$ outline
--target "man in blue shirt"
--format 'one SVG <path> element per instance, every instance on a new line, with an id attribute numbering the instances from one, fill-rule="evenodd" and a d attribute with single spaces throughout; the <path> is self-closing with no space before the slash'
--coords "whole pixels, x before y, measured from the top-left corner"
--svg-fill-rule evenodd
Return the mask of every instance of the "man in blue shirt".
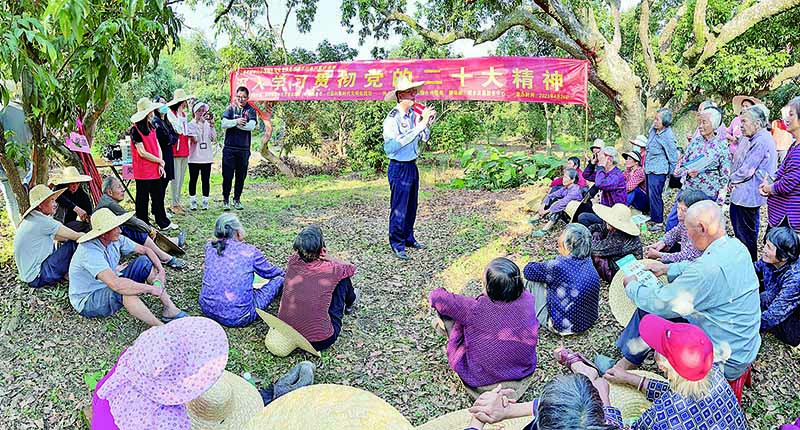
<path id="1" fill-rule="evenodd" d="M 389 221 L 389 236 L 390 244 L 396 256 L 402 260 L 410 259 L 405 250 L 406 246 L 421 249 L 426 247 L 414 238 L 413 231 L 417 208 L 419 183 L 419 173 L 415 162 L 420 152 L 419 141 L 426 142 L 430 136 L 429 126 L 436 113 L 432 108 L 426 107 L 421 113 L 421 120 L 413 109 L 417 92 L 424 82 L 412 82 L 402 77 L 397 79 L 395 89 L 386 94 L 385 101 L 396 101 L 397 105 L 392 109 L 384 121 L 383 132 L 385 152 L 389 158 L 388 177 L 391 193 L 391 207 Z"/>

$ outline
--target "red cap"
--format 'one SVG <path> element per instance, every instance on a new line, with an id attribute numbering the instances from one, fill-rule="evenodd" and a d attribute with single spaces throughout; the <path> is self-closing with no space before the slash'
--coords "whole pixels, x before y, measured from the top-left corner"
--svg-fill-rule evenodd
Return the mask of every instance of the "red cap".
<path id="1" fill-rule="evenodd" d="M 714 358 L 713 345 L 703 330 L 696 326 L 686 323 L 674 323 L 656 315 L 648 314 L 640 321 L 639 330 L 641 338 L 656 351 L 666 358 L 675 371 L 682 377 L 690 381 L 698 381 L 704 379 L 712 367 Z"/>

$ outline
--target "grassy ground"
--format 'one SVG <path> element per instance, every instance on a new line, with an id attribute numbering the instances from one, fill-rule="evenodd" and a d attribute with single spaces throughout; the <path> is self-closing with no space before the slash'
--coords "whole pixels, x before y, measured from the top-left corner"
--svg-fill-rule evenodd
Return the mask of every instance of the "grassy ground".
<path id="1" fill-rule="evenodd" d="M 246 209 L 239 214 L 247 230 L 247 241 L 257 245 L 275 264 L 284 265 L 297 231 L 311 222 L 322 225 L 330 251 L 357 264 L 359 270 L 353 281 L 363 292 L 362 304 L 355 314 L 345 318 L 341 338 L 318 359 L 299 351 L 286 358 L 276 358 L 267 351 L 262 341 L 268 327 L 260 321 L 244 329 L 226 329 L 231 347 L 228 369 L 237 373 L 248 371 L 265 379 L 275 378 L 301 360 L 313 360 L 317 365 L 316 381 L 352 385 L 375 393 L 399 409 L 415 426 L 447 412 L 469 406 L 470 402 L 456 375 L 449 369 L 444 351 L 445 339 L 431 332 L 427 293 L 442 285 L 456 291 L 477 295 L 480 287 L 478 279 L 486 262 L 499 255 L 510 255 L 520 266 L 532 259 L 550 258 L 556 254 L 555 237 L 531 239 L 523 208 L 536 191 L 518 190 L 495 193 L 447 189 L 441 186 L 453 172 L 424 171 L 417 234 L 431 247 L 424 251 L 411 250 L 411 262 L 397 262 L 387 246 L 388 187 L 384 177 L 368 180 L 321 177 L 275 182 L 249 180 L 243 199 Z M 123 311 L 109 318 L 87 320 L 78 316 L 69 305 L 66 286 L 35 291 L 17 285 L 14 263 L 0 265 L 0 360 L 0 428 L 80 429 L 80 411 L 91 399 L 83 375 L 110 368 L 121 351 L 147 328 Z M 767 335 L 756 365 L 755 388 L 745 390 L 745 407 L 752 429 L 771 429 L 800 415 L 800 364 L 787 347 Z M 175 221 L 189 232 L 188 253 L 190 268 L 179 272 L 168 268 L 168 287 L 176 303 L 192 315 L 199 315 L 197 301 L 202 279 L 202 244 L 211 235 L 213 222 L 220 212 L 219 178 L 214 176 L 212 210 L 176 217 Z M 548 355 L 555 346 L 565 345 L 589 355 L 597 353 L 619 356 L 613 342 L 621 331 L 603 300 L 600 320 L 589 332 L 562 339 L 546 331 L 540 331 L 539 366 L 534 384 L 523 399 L 537 396 L 544 384 L 562 371 Z M 8 226 L 2 225 L 4 243 L 10 240 Z M 276 303 L 268 311 L 277 312 Z"/>

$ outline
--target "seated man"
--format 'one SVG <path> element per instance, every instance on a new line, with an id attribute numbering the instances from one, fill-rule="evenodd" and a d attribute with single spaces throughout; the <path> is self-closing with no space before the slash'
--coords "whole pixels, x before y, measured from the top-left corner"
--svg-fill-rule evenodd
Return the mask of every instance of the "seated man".
<path id="1" fill-rule="evenodd" d="M 524 269 L 524 275 L 534 296 L 538 320 L 541 325 L 563 335 L 578 333 L 586 330 L 594 324 L 598 317 L 598 306 L 600 295 L 600 279 L 592 263 L 591 254 L 591 234 L 585 226 L 576 223 L 568 224 L 558 240 L 559 255 L 555 260 L 547 262 L 529 262 Z"/>
<path id="2" fill-rule="evenodd" d="M 589 229 L 593 237 L 591 248 L 594 265 L 601 279 L 610 282 L 619 269 L 616 261 L 630 254 L 641 260 L 643 250 L 640 237 L 640 229 L 632 222 L 630 209 L 623 204 L 617 204 L 610 208 L 599 204 L 594 206 L 595 213 L 599 216 L 601 223 L 590 225 Z"/>
<path id="3" fill-rule="evenodd" d="M 789 227 L 778 227 L 770 230 L 766 237 L 762 259 L 754 263 L 756 274 L 762 283 L 764 291 L 760 294 L 761 308 L 761 332 L 769 331 L 782 341 L 796 348 L 800 342 L 800 264 L 798 260 L 800 253 L 800 240 L 795 232 Z"/>
<path id="4" fill-rule="evenodd" d="M 644 169 L 641 165 L 641 156 L 639 152 L 631 151 L 622 154 L 625 161 L 625 167 L 624 176 L 626 183 L 627 201 L 627 205 L 638 210 L 643 213 L 649 213 L 649 199 L 647 193 Z"/>
<path id="5" fill-rule="evenodd" d="M 153 327 L 188 315 L 175 306 L 166 291 L 165 273 L 160 261 L 151 249 L 136 244 L 122 235 L 119 226 L 133 216 L 133 212 L 117 217 L 106 207 L 95 212 L 91 218 L 92 230 L 79 239 L 79 244 L 70 265 L 69 276 L 69 299 L 75 310 L 84 317 L 93 317 L 110 316 L 123 307 L 134 317 Z M 155 317 L 138 296 L 142 294 L 150 294 L 159 298 L 164 306 L 163 314 L 161 320 Z M 127 255 L 133 252 L 141 255 L 126 265 L 119 266 L 121 255 Z"/>
<path id="6" fill-rule="evenodd" d="M 578 177 L 578 172 L 573 169 L 565 169 L 562 180 L 562 186 L 549 194 L 543 199 L 541 207 L 534 218 L 537 223 L 542 217 L 546 217 L 548 221 L 541 229 L 533 232 L 533 237 L 541 237 L 555 225 L 559 221 L 563 221 L 569 224 L 570 218 L 565 212 L 567 205 L 570 201 L 580 201 L 582 198 L 581 187 L 575 182 Z"/>
<path id="7" fill-rule="evenodd" d="M 136 243 L 144 246 L 154 251 L 161 262 L 172 268 L 186 268 L 186 262 L 176 257 L 171 256 L 159 248 L 152 239 L 156 234 L 157 230 L 141 220 L 133 216 L 120 226 L 122 235 L 130 239 Z M 104 178 L 102 185 L 102 189 L 103 195 L 96 206 L 96 210 L 103 208 L 107 208 L 113 212 L 116 216 L 124 215 L 127 211 L 118 203 L 123 200 L 125 195 L 123 186 L 120 180 L 112 176 Z M 181 248 L 185 243 L 185 232 L 181 232 L 177 238 L 169 238 Z"/>
<path id="8" fill-rule="evenodd" d="M 640 366 L 650 349 L 640 341 L 639 324 L 644 316 L 649 313 L 677 321 L 687 321 L 700 327 L 712 341 L 719 354 L 715 358 L 717 362 L 723 362 L 724 376 L 729 380 L 735 380 L 747 370 L 757 355 L 762 341 L 759 332 L 761 317 L 757 278 L 751 262 L 749 253 L 741 242 L 727 236 L 720 207 L 711 201 L 700 201 L 688 209 L 685 222 L 690 240 L 703 254 L 693 262 L 682 262 L 666 265 L 660 262 L 647 265 L 647 269 L 657 276 L 668 275 L 669 284 L 656 287 L 647 287 L 630 275 L 623 280 L 627 294 L 638 308 L 617 342 L 624 357 L 614 366 L 623 371 Z"/>
<path id="9" fill-rule="evenodd" d="M 703 253 L 695 248 L 688 236 L 685 224 L 685 219 L 686 211 L 694 204 L 700 201 L 711 200 L 706 194 L 701 191 L 694 189 L 688 189 L 677 196 L 677 213 L 679 224 L 674 228 L 668 231 L 659 241 L 644 248 L 646 258 L 659 260 L 664 263 L 668 264 L 683 261 L 694 261 Z"/>
<path id="10" fill-rule="evenodd" d="M 17 229 L 14 239 L 14 256 L 20 279 L 32 287 L 37 288 L 56 284 L 65 279 L 69 269 L 70 261 L 77 247 L 76 242 L 83 234 L 71 230 L 52 218 L 56 210 L 56 199 L 63 191 L 53 191 L 41 184 L 34 187 L 29 194 L 30 207 L 22 216 L 22 220 Z M 54 241 L 62 242 L 58 249 L 54 245 Z"/>
<path id="11" fill-rule="evenodd" d="M 352 264 L 339 260 L 328 254 L 321 229 L 314 224 L 302 230 L 298 235 L 293 245 L 295 253 L 289 257 L 286 272 L 286 279 L 277 317 L 290 325 L 306 338 L 318 352 L 331 346 L 339 336 L 342 324 L 342 315 L 352 313 L 361 293 L 352 286 L 351 277 L 356 273 L 356 267 Z"/>
<path id="12" fill-rule="evenodd" d="M 93 210 L 91 198 L 81 185 L 83 183 L 87 183 L 91 181 L 91 176 L 80 174 L 74 166 L 69 166 L 64 169 L 61 177 L 53 183 L 55 191 L 65 190 L 56 200 L 59 209 L 56 218 L 63 218 L 64 225 L 75 231 L 84 233 L 89 231 L 91 227 L 88 221 Z"/>
<path id="13" fill-rule="evenodd" d="M 483 281 L 485 292 L 476 298 L 451 293 L 443 288 L 434 289 L 429 296 L 430 304 L 437 312 L 442 321 L 435 321 L 440 332 L 448 337 L 447 354 L 450 366 L 467 386 L 478 388 L 492 386 L 499 383 L 524 379 L 535 371 L 537 363 L 536 352 L 539 324 L 536 317 L 534 298 L 524 287 L 524 280 L 517 265 L 506 258 L 496 258 L 487 265 Z"/>

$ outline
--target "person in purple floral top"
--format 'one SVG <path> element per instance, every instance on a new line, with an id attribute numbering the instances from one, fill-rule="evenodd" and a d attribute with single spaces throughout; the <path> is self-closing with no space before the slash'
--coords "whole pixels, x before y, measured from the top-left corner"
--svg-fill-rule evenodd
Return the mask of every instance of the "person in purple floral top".
<path id="1" fill-rule="evenodd" d="M 558 221 L 570 222 L 569 216 L 564 212 L 569 201 L 579 201 L 583 198 L 580 186 L 576 183 L 579 173 L 574 169 L 565 169 L 562 180 L 562 187 L 552 192 L 545 197 L 542 202 L 542 206 L 538 211 L 534 221 L 538 221 L 541 217 L 545 217 L 549 220 L 542 228 L 533 232 L 533 236 L 538 237 L 542 236 L 554 226 Z"/>
<path id="2" fill-rule="evenodd" d="M 238 218 L 233 214 L 225 213 L 217 219 L 215 227 L 215 241 L 208 242 L 205 246 L 205 265 L 199 303 L 201 309 L 205 315 L 226 326 L 233 327 L 245 326 L 253 322 L 257 317 L 256 309 L 266 309 L 270 302 L 276 297 L 283 287 L 285 274 L 283 270 L 271 264 L 255 246 L 244 243 L 244 230 Z M 255 274 L 268 281 L 254 286 Z"/>
<path id="3" fill-rule="evenodd" d="M 594 181 L 593 189 L 598 189 L 602 192 L 600 200 L 600 204 L 610 207 L 618 203 L 627 204 L 626 180 L 623 172 L 618 168 L 619 158 L 619 152 L 613 147 L 604 147 L 598 154 L 596 167 L 591 163 L 584 172 L 584 176 L 590 181 Z M 580 214 L 576 214 L 578 222 L 588 227 L 593 224 L 603 223 L 595 212 L 588 211 Z"/>
<path id="4" fill-rule="evenodd" d="M 718 107 L 710 107 L 697 114 L 698 124 L 700 135 L 692 140 L 687 146 L 684 156 L 678 164 L 674 172 L 675 176 L 684 178 L 682 190 L 690 188 L 700 190 L 720 204 L 720 191 L 728 186 L 731 167 L 731 154 L 727 144 L 727 140 L 716 135 L 715 131 L 721 122 L 722 114 Z M 677 213 L 677 207 L 673 206 L 665 224 L 665 230 L 669 231 L 678 224 Z M 712 161 L 701 169 L 701 172 L 686 165 L 692 161 L 703 159 Z"/>
<path id="5" fill-rule="evenodd" d="M 477 297 L 469 297 L 451 293 L 443 288 L 432 290 L 429 298 L 431 306 L 438 312 L 441 321 L 435 320 L 438 328 L 448 337 L 447 354 L 450 366 L 469 387 L 483 387 L 507 381 L 524 379 L 535 371 L 537 362 L 536 353 L 539 324 L 536 317 L 534 298 L 524 287 L 523 277 L 517 265 L 506 258 L 498 258 L 489 263 L 484 274 L 485 292 Z"/>
<path id="6" fill-rule="evenodd" d="M 669 231 L 657 242 L 645 247 L 644 252 L 646 258 L 657 259 L 663 263 L 668 264 L 683 261 L 693 261 L 703 253 L 697 250 L 689 238 L 685 224 L 686 211 L 695 203 L 705 200 L 712 200 L 701 191 L 692 189 L 687 189 L 677 197 L 677 213 L 679 224 L 674 228 Z"/>

